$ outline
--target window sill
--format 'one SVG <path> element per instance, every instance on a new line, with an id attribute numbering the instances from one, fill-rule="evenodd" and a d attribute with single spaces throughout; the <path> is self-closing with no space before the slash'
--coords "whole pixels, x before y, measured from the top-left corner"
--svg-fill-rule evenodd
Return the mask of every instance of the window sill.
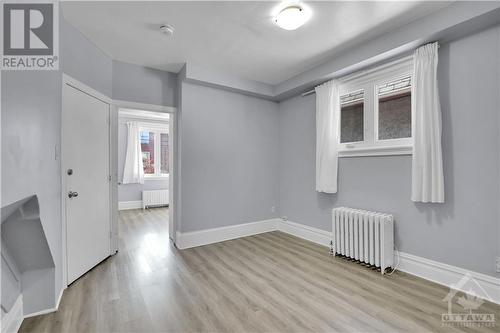
<path id="1" fill-rule="evenodd" d="M 167 175 L 165 176 L 144 176 L 144 180 L 147 181 L 151 181 L 168 180 L 169 178 L 169 176 Z"/>
<path id="2" fill-rule="evenodd" d="M 375 156 L 380 156 L 403 155 L 412 155 L 412 146 L 390 146 L 386 147 L 361 147 L 344 149 L 339 151 L 339 158 L 348 157 L 352 157 Z"/>

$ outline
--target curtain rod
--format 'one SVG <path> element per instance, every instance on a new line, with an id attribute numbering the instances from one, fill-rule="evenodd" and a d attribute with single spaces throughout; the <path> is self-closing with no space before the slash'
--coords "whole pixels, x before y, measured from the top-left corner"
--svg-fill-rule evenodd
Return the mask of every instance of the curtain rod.
<path id="1" fill-rule="evenodd" d="M 412 56 L 414 55 L 409 55 L 395 60 L 376 67 L 345 75 L 345 76 L 339 78 L 337 79 L 341 82 L 345 82 L 370 73 L 374 71 L 376 71 L 386 67 L 394 65 L 398 63 L 406 61 L 414 57 Z M 303 97 L 316 93 L 314 88 L 312 89 L 307 91 L 301 94 L 302 98 Z M 330 79 L 319 84 L 320 85 L 335 78 L 335 77 Z"/>
<path id="2" fill-rule="evenodd" d="M 405 61 L 413 57 L 413 54 L 412 54 L 393 61 L 387 63 L 382 65 L 375 68 L 369 69 L 364 71 L 352 73 L 338 79 L 339 81 L 344 82 L 355 78 L 369 73 L 373 71 L 378 70 L 382 68 L 396 64 L 396 63 Z M 311 90 L 305 92 L 301 94 L 302 98 L 309 95 L 315 93 L 315 89 L 311 89 Z M 321 83 L 320 85 L 334 78 L 332 78 L 328 80 Z M 439 49 L 441 45 L 439 44 L 437 45 L 438 49 Z M 435 42 L 430 42 L 427 44 L 431 44 Z"/>

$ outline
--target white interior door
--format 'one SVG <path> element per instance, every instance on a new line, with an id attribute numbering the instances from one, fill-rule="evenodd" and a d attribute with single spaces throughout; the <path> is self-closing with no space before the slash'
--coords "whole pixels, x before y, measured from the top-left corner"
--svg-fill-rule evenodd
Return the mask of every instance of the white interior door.
<path id="1" fill-rule="evenodd" d="M 65 83 L 63 89 L 63 112 L 62 123 L 63 133 L 62 150 L 65 204 L 66 226 L 66 244 L 67 284 L 71 283 L 110 255 L 110 195 L 109 178 L 110 174 L 109 129 L 110 105 L 91 95 Z"/>

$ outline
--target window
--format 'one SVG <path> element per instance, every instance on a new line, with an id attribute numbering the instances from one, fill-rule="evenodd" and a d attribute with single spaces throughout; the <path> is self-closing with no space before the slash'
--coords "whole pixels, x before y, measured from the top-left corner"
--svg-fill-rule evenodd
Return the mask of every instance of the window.
<path id="1" fill-rule="evenodd" d="M 167 133 L 160 133 L 160 137 L 161 139 L 160 144 L 161 160 L 161 164 L 160 168 L 162 174 L 168 174 L 169 172 L 169 149 L 168 142 L 169 138 Z"/>
<path id="2" fill-rule="evenodd" d="M 169 146 L 168 133 L 166 129 L 156 128 L 141 128 L 140 135 L 141 148 L 143 161 L 144 173 L 145 177 L 148 178 L 167 177 L 169 173 Z"/>
<path id="3" fill-rule="evenodd" d="M 411 131 L 412 123 L 411 101 L 412 85 L 412 59 L 402 59 L 402 60 L 361 73 L 356 73 L 345 79 L 341 79 L 340 90 L 341 96 L 339 156 L 348 156 L 410 154 L 412 149 L 412 135 Z"/>
<path id="4" fill-rule="evenodd" d="M 364 139 L 364 91 L 362 90 L 341 96 L 341 143 L 356 142 L 362 142 Z"/>
<path id="5" fill-rule="evenodd" d="M 378 87 L 378 121 L 377 132 L 378 140 L 387 140 L 405 138 L 411 138 L 411 77 L 409 76 L 398 80 L 392 81 Z"/>
<path id="6" fill-rule="evenodd" d="M 154 132 L 145 131 L 141 131 L 140 135 L 141 139 L 141 149 L 143 161 L 144 173 L 146 175 L 155 175 L 155 163 L 154 144 L 155 142 L 154 137 Z"/>

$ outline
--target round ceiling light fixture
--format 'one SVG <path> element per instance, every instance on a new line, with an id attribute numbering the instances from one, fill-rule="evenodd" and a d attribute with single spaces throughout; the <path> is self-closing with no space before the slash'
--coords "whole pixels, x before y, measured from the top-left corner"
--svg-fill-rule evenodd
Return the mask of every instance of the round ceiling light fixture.
<path id="1" fill-rule="evenodd" d="M 295 30 L 305 24 L 310 17 L 310 14 L 308 10 L 302 6 L 297 4 L 292 4 L 294 5 L 289 5 L 280 10 L 277 14 L 274 19 L 276 24 L 283 29 L 288 30 Z"/>

